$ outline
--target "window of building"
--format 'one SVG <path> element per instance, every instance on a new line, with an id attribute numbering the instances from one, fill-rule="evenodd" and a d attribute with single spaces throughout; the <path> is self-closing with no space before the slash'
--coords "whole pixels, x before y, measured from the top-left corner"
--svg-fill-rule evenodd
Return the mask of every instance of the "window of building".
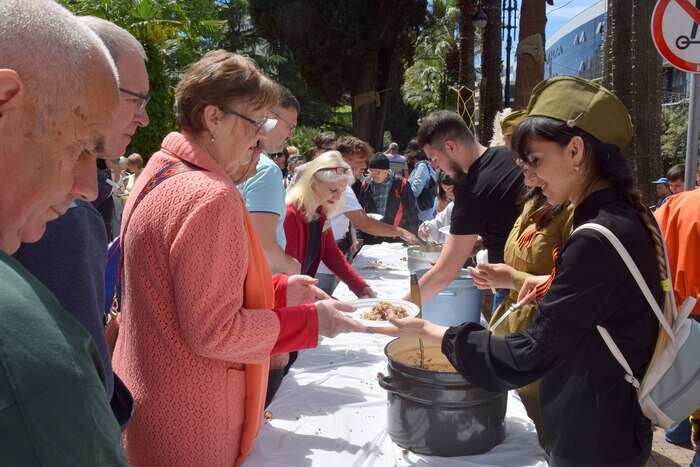
<path id="1" fill-rule="evenodd" d="M 596 28 L 596 33 L 598 34 L 602 34 L 604 31 L 604 22 L 599 22 Z"/>
<path id="2" fill-rule="evenodd" d="M 585 31 L 582 31 L 580 37 L 579 41 L 581 42 L 585 42 L 586 40 L 586 38 Z"/>
<path id="3" fill-rule="evenodd" d="M 587 69 L 587 65 L 585 60 L 581 60 L 578 69 L 579 72 L 582 72 L 586 70 Z"/>
<path id="4" fill-rule="evenodd" d="M 573 45 L 575 45 L 579 44 L 579 38 L 578 34 L 575 34 L 574 36 Z"/>

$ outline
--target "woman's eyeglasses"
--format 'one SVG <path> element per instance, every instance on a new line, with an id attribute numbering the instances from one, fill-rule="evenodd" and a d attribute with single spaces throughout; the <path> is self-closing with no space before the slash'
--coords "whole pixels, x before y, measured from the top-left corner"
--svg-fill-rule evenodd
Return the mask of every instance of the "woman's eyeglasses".
<path id="1" fill-rule="evenodd" d="M 289 161 L 297 162 L 300 161 L 305 161 L 305 160 L 304 156 L 298 155 L 300 156 L 293 156 L 289 158 Z"/>
<path id="2" fill-rule="evenodd" d="M 338 175 L 344 175 L 352 171 L 351 170 L 350 168 L 338 167 L 334 167 L 332 168 L 323 168 L 318 170 L 317 173 L 323 171 L 332 171 L 334 172 Z"/>
<path id="3" fill-rule="evenodd" d="M 266 131 L 270 131 L 274 128 L 278 120 L 265 117 L 259 121 L 256 121 L 236 111 L 226 108 L 221 107 L 222 111 L 236 116 L 244 120 L 249 123 L 256 128 L 256 134 L 258 134 L 263 127 Z"/>

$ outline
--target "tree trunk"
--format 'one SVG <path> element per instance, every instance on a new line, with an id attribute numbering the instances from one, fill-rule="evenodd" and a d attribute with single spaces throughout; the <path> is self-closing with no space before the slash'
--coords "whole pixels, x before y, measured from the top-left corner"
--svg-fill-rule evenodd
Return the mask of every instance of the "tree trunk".
<path id="1" fill-rule="evenodd" d="M 661 103 L 659 86 L 661 82 L 661 60 L 652 42 L 649 27 L 651 15 L 655 2 L 650 0 L 635 0 L 632 5 L 612 0 L 608 0 L 608 10 L 603 84 L 619 97 L 630 113 L 634 129 L 634 136 L 631 143 L 625 148 L 624 153 L 635 173 L 637 185 L 648 204 L 654 200 L 654 194 L 650 182 L 662 174 L 662 163 L 660 151 L 660 121 Z"/>
<path id="2" fill-rule="evenodd" d="M 635 0 L 633 10 L 633 50 L 634 56 L 632 74 L 633 103 L 632 116 L 635 131 L 633 142 L 634 152 L 630 154 L 636 167 L 637 184 L 647 201 L 651 202 L 654 198 L 654 192 L 651 182 L 662 175 L 662 161 L 660 143 L 661 94 L 660 89 L 662 69 L 661 64 L 661 59 L 654 46 L 649 28 L 652 13 L 655 5 L 655 1 L 649 0 Z"/>
<path id="3" fill-rule="evenodd" d="M 458 111 L 472 131 L 474 133 L 474 104 L 475 82 L 474 55 L 474 48 L 475 44 L 474 39 L 475 30 L 471 20 L 476 10 L 476 0 L 459 0 L 460 17 L 459 22 L 460 37 L 459 44 L 459 71 L 458 84 L 460 89 L 458 99 Z"/>
<path id="4" fill-rule="evenodd" d="M 544 79 L 544 54 L 546 15 L 546 9 L 545 0 L 522 0 L 519 25 L 518 47 L 516 51 L 517 61 L 515 84 L 515 91 L 514 108 L 523 109 L 527 107 L 532 90 L 536 85 Z"/>
<path id="5" fill-rule="evenodd" d="M 359 75 L 356 84 L 356 88 L 351 96 L 352 100 L 352 111 L 353 135 L 367 142 L 375 148 L 381 148 L 381 127 L 383 127 L 383 121 L 379 124 L 380 107 L 376 105 L 378 98 L 381 106 L 382 97 L 376 92 L 380 89 L 377 77 L 378 65 L 378 58 L 375 56 L 373 60 L 366 62 L 365 67 Z"/>
<path id="6" fill-rule="evenodd" d="M 482 38 L 481 72 L 482 78 L 480 85 L 478 140 L 483 144 L 488 145 L 493 135 L 493 121 L 497 112 L 502 108 L 503 96 L 500 75 L 502 42 L 501 35 L 501 1 L 484 2 L 483 8 L 488 20 Z"/>

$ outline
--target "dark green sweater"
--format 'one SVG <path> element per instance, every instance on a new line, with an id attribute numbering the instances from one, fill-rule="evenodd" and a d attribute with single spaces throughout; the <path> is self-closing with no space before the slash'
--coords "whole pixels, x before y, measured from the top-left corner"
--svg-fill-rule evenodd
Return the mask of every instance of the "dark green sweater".
<path id="1" fill-rule="evenodd" d="M 63 309 L 50 292 L 14 259 L 0 251 L 0 464 L 5 465 L 83 465 L 87 466 L 126 465 L 126 455 L 120 444 L 120 429 L 111 411 L 105 390 L 105 374 L 100 355 L 89 333 Z"/>

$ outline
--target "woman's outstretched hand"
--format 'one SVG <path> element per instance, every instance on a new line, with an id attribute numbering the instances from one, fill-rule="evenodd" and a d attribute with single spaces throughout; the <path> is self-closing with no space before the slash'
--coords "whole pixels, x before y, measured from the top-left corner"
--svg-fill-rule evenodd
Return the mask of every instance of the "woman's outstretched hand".
<path id="1" fill-rule="evenodd" d="M 319 334 L 328 337 L 334 337 L 341 333 L 350 332 L 362 332 L 366 330 L 365 326 L 349 317 L 346 313 L 354 312 L 357 308 L 351 304 L 344 302 L 331 299 L 316 302 L 315 305 L 317 311 L 319 327 Z"/>
<path id="2" fill-rule="evenodd" d="M 408 337 L 419 338 L 431 342 L 440 343 L 445 333 L 448 328 L 444 326 L 440 326 L 425 320 L 411 317 L 407 318 L 396 318 L 392 310 L 388 310 L 388 320 L 394 327 L 368 327 L 376 333 L 383 334 L 395 337 Z"/>
<path id="3" fill-rule="evenodd" d="M 317 279 L 302 275 L 294 275 L 288 277 L 286 294 L 287 302 L 287 306 L 294 306 L 304 304 L 314 303 L 320 300 L 323 300 L 331 298 L 327 294 L 314 285 L 319 281 Z"/>

